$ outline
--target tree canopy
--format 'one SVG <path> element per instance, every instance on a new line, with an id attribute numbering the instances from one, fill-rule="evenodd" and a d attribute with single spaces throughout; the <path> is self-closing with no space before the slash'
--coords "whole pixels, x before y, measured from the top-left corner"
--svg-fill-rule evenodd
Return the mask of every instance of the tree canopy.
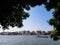
<path id="1" fill-rule="evenodd" d="M 29 17 L 29 13 L 25 12 L 24 9 L 29 10 L 30 10 L 30 7 L 34 7 L 38 5 L 40 6 L 40 5 L 44 4 L 46 9 L 49 11 L 52 9 L 54 9 L 53 16 L 53 18 L 49 20 L 49 24 L 54 26 L 54 29 L 55 27 L 58 32 L 58 35 L 60 35 L 60 0 L 1 0 L 0 3 L 0 25 L 1 25 L 3 29 L 8 29 L 10 27 L 8 26 L 16 27 L 14 26 L 21 27 L 24 25 L 22 23 L 24 19 L 27 19 L 25 18 Z"/>
<path id="2" fill-rule="evenodd" d="M 47 5 L 48 6 L 46 6 L 48 10 L 52 9 L 53 8 L 54 10 L 53 14 L 53 18 L 50 19 L 49 22 L 50 25 L 54 26 L 54 28 L 58 31 L 58 35 L 60 35 L 60 1 L 58 0 L 59 1 L 55 0 L 51 0 Z M 49 7 L 49 8 L 48 9 L 48 7 Z"/>
<path id="3" fill-rule="evenodd" d="M 24 19 L 27 19 L 25 18 L 29 17 L 29 13 L 25 12 L 24 9 L 29 10 L 30 10 L 30 7 L 33 7 L 37 5 L 41 5 L 43 3 L 47 1 L 45 0 L 1 0 L 0 3 L 0 25 L 1 25 L 3 29 L 8 29 L 10 27 L 8 26 L 16 27 L 14 26 L 21 27 L 24 25 L 22 23 Z"/>

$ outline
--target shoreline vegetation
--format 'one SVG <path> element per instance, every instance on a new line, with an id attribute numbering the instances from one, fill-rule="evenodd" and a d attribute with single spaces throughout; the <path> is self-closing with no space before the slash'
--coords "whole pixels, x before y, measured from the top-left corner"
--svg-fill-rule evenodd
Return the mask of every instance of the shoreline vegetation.
<path id="1" fill-rule="evenodd" d="M 28 31 L 17 31 L 15 32 L 0 32 L 0 35 L 50 35 L 51 33 L 51 31 L 45 32 L 47 31 L 30 31 L 32 32 Z"/>

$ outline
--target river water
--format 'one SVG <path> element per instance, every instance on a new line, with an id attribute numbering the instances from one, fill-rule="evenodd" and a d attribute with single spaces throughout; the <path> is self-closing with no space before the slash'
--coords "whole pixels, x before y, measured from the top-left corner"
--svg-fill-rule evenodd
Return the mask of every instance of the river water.
<path id="1" fill-rule="evenodd" d="M 56 41 L 52 41 L 54 40 L 50 38 L 42 38 L 35 36 L 37 35 L 31 35 L 33 36 L 29 35 L 0 35 L 0 45 L 60 45 L 60 40 Z"/>

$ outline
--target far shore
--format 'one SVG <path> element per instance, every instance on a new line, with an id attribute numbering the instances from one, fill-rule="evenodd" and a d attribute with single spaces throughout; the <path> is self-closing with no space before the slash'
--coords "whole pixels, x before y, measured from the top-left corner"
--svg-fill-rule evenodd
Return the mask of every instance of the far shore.
<path id="1" fill-rule="evenodd" d="M 50 35 L 51 33 L 51 31 L 46 32 L 44 31 L 31 31 L 33 32 L 27 31 L 18 31 L 16 32 L 0 32 L 0 35 Z"/>

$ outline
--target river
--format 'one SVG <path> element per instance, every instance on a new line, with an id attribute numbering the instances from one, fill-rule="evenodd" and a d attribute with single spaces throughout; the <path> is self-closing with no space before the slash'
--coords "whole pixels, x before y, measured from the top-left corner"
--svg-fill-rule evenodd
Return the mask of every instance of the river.
<path id="1" fill-rule="evenodd" d="M 60 45 L 60 40 L 56 41 L 52 41 L 54 40 L 50 38 L 42 38 L 35 36 L 37 35 L 31 35 L 33 36 L 29 35 L 0 35 L 0 45 Z"/>

